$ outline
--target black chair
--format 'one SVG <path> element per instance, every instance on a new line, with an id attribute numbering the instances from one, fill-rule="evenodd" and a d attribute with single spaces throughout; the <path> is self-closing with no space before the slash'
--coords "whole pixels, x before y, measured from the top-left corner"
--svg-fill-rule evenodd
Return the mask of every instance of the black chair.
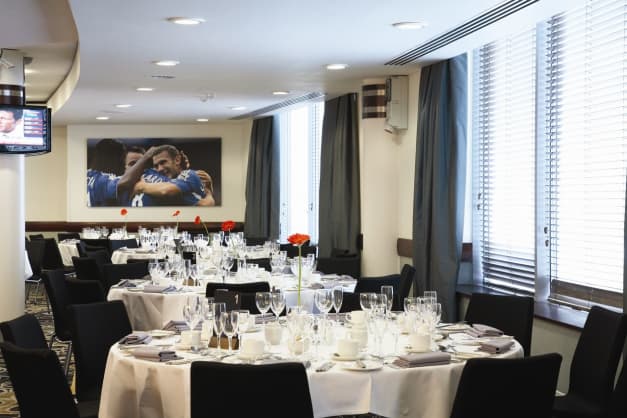
<path id="1" fill-rule="evenodd" d="M 317 261 L 317 269 L 322 272 L 329 274 L 334 274 L 347 275 L 356 278 L 361 277 L 361 257 L 356 254 L 347 254 L 343 255 L 337 255 L 329 257 L 319 257 Z"/>
<path id="2" fill-rule="evenodd" d="M 609 409 L 608 418 L 622 418 L 627 417 L 627 367 L 624 363 L 613 393 L 612 398 Z"/>
<path id="3" fill-rule="evenodd" d="M 364 293 L 381 293 L 381 286 L 393 286 L 393 296 L 394 298 L 392 306 L 393 310 L 402 310 L 399 299 L 400 280 L 401 278 L 399 274 L 393 274 L 389 275 L 376 277 L 367 277 L 359 278 L 353 292 L 357 294 Z"/>
<path id="4" fill-rule="evenodd" d="M 77 244 L 76 243 L 80 258 L 81 257 L 87 257 L 89 252 L 97 251 L 102 250 L 108 252 L 109 252 L 108 247 L 104 246 L 100 246 L 87 244 L 82 240 Z"/>
<path id="5" fill-rule="evenodd" d="M 67 308 L 69 305 L 69 297 L 65 280 L 65 274 L 64 270 L 58 269 L 45 272 L 42 277 L 50 303 L 52 309 L 54 325 L 54 332 L 51 337 L 49 344 L 50 350 L 56 340 L 67 345 L 67 351 L 64 366 L 65 374 L 68 375 L 70 359 L 72 354 L 72 343 Z"/>
<path id="6" fill-rule="evenodd" d="M 99 265 L 97 260 L 91 257 L 72 257 L 77 279 L 88 281 L 98 281 L 101 285 L 104 291 L 108 292 L 108 288 L 103 271 L 103 266 Z"/>
<path id="7" fill-rule="evenodd" d="M 298 247 L 288 243 L 280 244 L 280 251 L 286 251 L 288 257 L 291 258 L 297 257 L 299 252 Z M 309 242 L 307 242 L 301 246 L 301 257 L 305 257 L 309 254 L 317 254 L 317 246 L 313 246 L 309 245 Z"/>
<path id="8" fill-rule="evenodd" d="M 508 295 L 494 295 L 490 294 L 472 293 L 470 301 L 465 316 L 465 320 L 472 324 L 476 323 L 488 325 L 502 330 L 505 334 L 514 336 L 524 349 L 525 356 L 530 355 L 533 321 L 534 302 L 532 297 Z"/>
<path id="9" fill-rule="evenodd" d="M 467 361 L 460 379 L 450 418 L 468 418 L 472 417 L 491 418 L 550 418 L 552 411 L 552 402 L 555 392 L 562 357 L 556 353 L 547 354 L 516 359 L 471 359 Z"/>
<path id="10" fill-rule="evenodd" d="M 348 292 L 344 292 L 342 304 L 340 309 L 340 313 L 344 313 L 353 311 L 357 310 L 361 310 L 361 307 L 358 293 Z"/>
<path id="11" fill-rule="evenodd" d="M 148 260 L 141 260 L 141 262 L 136 262 L 124 264 L 104 264 L 103 269 L 105 280 L 109 288 L 123 279 L 140 279 L 148 275 Z"/>
<path id="12" fill-rule="evenodd" d="M 207 283 L 206 292 L 206 297 L 213 297 L 216 289 L 223 289 L 236 292 L 250 293 L 263 292 L 270 292 L 270 287 L 268 282 L 250 282 L 248 283 Z"/>
<path id="13" fill-rule="evenodd" d="M 260 246 L 265 244 L 265 242 L 269 240 L 267 237 L 251 237 L 247 236 L 245 237 L 246 241 L 246 245 L 251 246 Z"/>
<path id="14" fill-rule="evenodd" d="M 81 239 L 81 241 L 79 241 L 87 247 L 85 248 L 93 247 L 97 247 L 97 249 L 104 249 L 108 251 L 109 253 L 111 252 L 110 247 L 110 243 L 108 238 L 100 238 L 96 239 Z"/>
<path id="15" fill-rule="evenodd" d="M 43 263 L 42 264 L 43 269 L 48 270 L 64 269 L 69 272 L 74 270 L 70 267 L 64 266 L 61 254 L 58 247 L 57 241 L 53 238 L 44 238 L 43 241 L 45 242 Z"/>
<path id="16" fill-rule="evenodd" d="M 416 275 L 416 269 L 412 266 L 408 264 L 404 264 L 400 274 L 400 279 L 398 292 L 399 298 L 398 296 L 399 303 L 402 308 L 403 300 L 409 296 L 412 284 L 416 289 L 418 285 Z"/>
<path id="17" fill-rule="evenodd" d="M 40 292 L 42 280 L 42 275 L 44 255 L 45 243 L 43 239 L 36 239 L 32 241 L 26 241 L 25 246 L 28 258 L 33 275 L 25 280 L 26 286 L 25 299 L 27 303 L 32 292 L 36 295 L 40 295 L 45 298 L 43 291 Z"/>
<path id="18" fill-rule="evenodd" d="M 42 234 L 31 234 L 30 233 L 29 238 L 31 241 L 40 239 L 44 239 L 44 235 Z"/>
<path id="19" fill-rule="evenodd" d="M 31 314 L 26 314 L 9 321 L 1 322 L 0 325 L 0 330 L 4 341 L 10 342 L 21 348 L 36 349 L 46 349 L 48 348 L 46 340 L 40 324 L 36 317 Z"/>
<path id="20" fill-rule="evenodd" d="M 138 248 L 138 244 L 136 239 L 132 238 L 130 239 L 112 240 L 111 239 L 109 243 L 111 252 L 112 253 L 117 250 L 124 247 L 129 248 Z"/>
<path id="21" fill-rule="evenodd" d="M 11 381 L 12 387 L 19 406 L 21 418 L 37 418 L 54 416 L 68 418 L 78 418 L 97 417 L 98 404 L 94 402 L 76 404 L 62 370 L 57 356 L 54 351 L 47 349 L 30 349 L 19 347 L 9 342 L 2 342 L 0 347 Z"/>
<path id="22" fill-rule="evenodd" d="M 110 253 L 106 250 L 100 249 L 98 250 L 93 251 L 89 250 L 86 250 L 87 257 L 94 259 L 98 265 L 101 269 L 102 270 L 103 265 L 112 263 Z"/>
<path id="23" fill-rule="evenodd" d="M 558 418 L 569 417 L 604 417 L 607 413 L 612 393 L 616 371 L 625 340 L 627 322 L 625 315 L 608 310 L 594 305 L 589 313 L 576 347 L 571 364 L 569 389 L 566 395 L 555 398 L 554 409 L 554 416 Z"/>
<path id="24" fill-rule="evenodd" d="M 76 395 L 79 401 L 99 400 L 107 358 L 110 347 L 123 337 L 131 333 L 132 329 L 123 301 L 113 301 L 79 305 L 73 305 L 69 307 L 76 368 Z"/>
<path id="25" fill-rule="evenodd" d="M 271 416 L 275 418 L 313 418 L 313 410 L 306 372 L 302 363 L 288 363 L 257 365 L 227 364 L 223 363 L 198 361 L 191 364 L 191 418 L 227 417 L 234 418 L 250 417 L 259 415 L 259 405 L 267 405 L 268 399 L 275 397 L 277 393 L 281 394 L 281 408 L 273 408 Z M 237 382 L 238 390 L 234 391 L 223 382 Z"/>
<path id="26" fill-rule="evenodd" d="M 84 304 L 100 302 L 105 302 L 105 294 L 102 286 L 100 282 L 96 280 L 85 280 L 79 279 L 67 278 L 65 279 L 69 297 L 69 302 L 71 305 L 78 304 Z"/>
<path id="27" fill-rule="evenodd" d="M 273 271 L 272 270 L 270 260 L 270 258 L 260 258 L 256 259 L 252 259 L 248 260 L 248 263 L 257 264 L 259 268 L 261 268 L 269 272 Z"/>
<path id="28" fill-rule="evenodd" d="M 74 239 L 79 240 L 80 238 L 80 234 L 76 232 L 62 232 L 57 234 L 57 238 L 58 242 L 61 242 L 68 239 Z"/>

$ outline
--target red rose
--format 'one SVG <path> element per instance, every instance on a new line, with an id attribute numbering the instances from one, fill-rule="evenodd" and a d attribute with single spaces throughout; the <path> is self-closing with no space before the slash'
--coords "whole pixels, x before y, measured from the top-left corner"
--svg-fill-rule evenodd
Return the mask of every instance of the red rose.
<path id="1" fill-rule="evenodd" d="M 201 219 L 200 216 L 196 216 L 194 220 L 194 223 L 197 225 L 201 223 Z"/>
<path id="2" fill-rule="evenodd" d="M 177 216 L 181 213 L 180 210 L 177 210 L 171 215 L 175 217 Z"/>
<path id="3" fill-rule="evenodd" d="M 122 216 L 126 216 L 128 214 L 128 210 L 126 208 L 122 208 L 120 211 L 120 213 Z"/>
<path id="4" fill-rule="evenodd" d="M 298 233 L 291 235 L 287 238 L 290 243 L 297 246 L 300 246 L 310 240 L 310 236 L 306 234 L 301 234 Z"/>
<path id="5" fill-rule="evenodd" d="M 227 220 L 227 221 L 222 222 L 222 228 L 221 226 L 222 231 L 226 232 L 230 232 L 235 226 L 235 222 L 231 220 Z"/>

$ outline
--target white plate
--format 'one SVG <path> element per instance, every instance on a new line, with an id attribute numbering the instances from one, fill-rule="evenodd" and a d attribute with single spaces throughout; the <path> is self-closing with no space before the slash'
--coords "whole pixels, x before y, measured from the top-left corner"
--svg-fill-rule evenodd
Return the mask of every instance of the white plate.
<path id="1" fill-rule="evenodd" d="M 343 367 L 344 370 L 357 371 L 372 371 L 381 369 L 384 365 L 380 362 L 364 360 L 362 362 L 367 366 L 365 367 L 360 367 L 355 363 L 346 363 Z"/>
<path id="2" fill-rule="evenodd" d="M 149 333 L 152 337 L 157 338 L 169 337 L 170 336 L 175 335 L 175 332 L 171 330 L 153 330 L 149 331 Z"/>
<path id="3" fill-rule="evenodd" d="M 456 332 L 462 332 L 470 328 L 471 327 L 467 324 L 451 324 L 446 326 L 438 327 L 438 328 L 441 332 L 445 332 L 449 333 Z"/>
<path id="4" fill-rule="evenodd" d="M 261 353 L 257 355 L 251 355 L 247 353 L 242 353 L 238 352 L 235 356 L 237 358 L 241 360 L 247 361 L 251 361 L 257 359 L 263 358 L 263 357 L 268 355 L 268 353 Z"/>
<path id="5" fill-rule="evenodd" d="M 461 359 L 465 359 L 485 357 L 489 357 L 490 355 L 489 353 L 481 351 L 477 351 L 477 346 L 454 345 L 451 353 L 453 356 Z"/>
<path id="6" fill-rule="evenodd" d="M 360 355 L 347 357 L 334 354 L 332 357 L 332 360 L 337 361 L 354 361 L 362 358 L 362 356 Z"/>

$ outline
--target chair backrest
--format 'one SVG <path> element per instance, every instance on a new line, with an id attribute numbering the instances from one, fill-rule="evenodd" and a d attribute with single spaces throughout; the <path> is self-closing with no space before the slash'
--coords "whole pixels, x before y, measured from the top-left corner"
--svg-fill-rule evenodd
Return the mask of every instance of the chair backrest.
<path id="1" fill-rule="evenodd" d="M 31 314 L 25 314 L 9 321 L 1 322 L 0 325 L 0 331 L 2 334 L 3 340 L 10 342 L 21 348 L 25 348 L 36 349 L 34 348 L 46 349 L 47 345 L 45 337 L 40 324 L 36 317 Z"/>
<path id="2" fill-rule="evenodd" d="M 266 292 L 270 292 L 270 287 L 268 282 L 250 282 L 248 283 L 208 283 L 206 289 L 206 297 L 213 297 L 216 289 L 225 289 L 231 291 L 247 293 Z"/>
<path id="3" fill-rule="evenodd" d="M 124 247 L 129 248 L 138 248 L 138 244 L 136 239 L 132 238 L 130 239 L 110 240 L 109 244 L 110 246 L 111 253 L 112 253 L 117 250 Z"/>
<path id="4" fill-rule="evenodd" d="M 105 294 L 102 286 L 100 282 L 96 280 L 85 280 L 79 279 L 67 278 L 65 279 L 69 297 L 70 304 L 85 304 L 105 301 Z"/>
<path id="5" fill-rule="evenodd" d="M 30 233 L 29 238 L 31 241 L 40 239 L 44 239 L 44 235 L 42 234 L 31 234 Z"/>
<path id="6" fill-rule="evenodd" d="M 616 371 L 625 340 L 627 322 L 625 315 L 597 306 L 592 306 L 579 339 L 571 362 L 569 392 L 598 405 L 603 408 L 607 408 L 612 392 Z"/>
<path id="7" fill-rule="evenodd" d="M 60 340 L 65 341 L 71 340 L 70 328 L 69 325 L 67 308 L 70 300 L 65 279 L 64 269 L 46 271 L 42 276 L 53 314 L 55 333 L 56 337 Z"/>
<path id="8" fill-rule="evenodd" d="M 57 238 L 59 242 L 61 242 L 68 239 L 80 239 L 80 234 L 76 232 L 62 232 L 57 234 Z"/>
<path id="9" fill-rule="evenodd" d="M 471 359 L 467 361 L 462 373 L 450 417 L 455 418 L 477 417 L 486 418 L 550 418 L 552 414 L 552 409 L 562 355 L 555 353 L 541 355 L 514 359 Z"/>
<path id="10" fill-rule="evenodd" d="M 99 250 L 90 251 L 92 250 L 86 250 L 87 257 L 94 259 L 98 265 L 101 269 L 104 264 L 108 264 L 112 263 L 110 254 L 107 250 L 101 249 L 97 249 Z"/>
<path id="11" fill-rule="evenodd" d="M 394 298 L 392 306 L 393 311 L 402 309 L 399 300 L 400 278 L 401 280 L 400 274 L 391 274 L 391 275 L 376 277 L 365 277 L 358 279 L 354 292 L 357 294 L 370 292 L 380 294 L 382 286 L 393 286 L 393 296 Z"/>
<path id="12" fill-rule="evenodd" d="M 136 262 L 124 264 L 103 264 L 103 270 L 105 279 L 109 288 L 123 279 L 140 279 L 144 277 L 148 274 L 148 260 L 143 260 L 143 262 Z"/>
<path id="13" fill-rule="evenodd" d="M 42 239 L 37 239 L 26 242 L 26 249 L 30 265 L 34 276 L 40 276 L 42 272 L 43 266 L 44 257 L 45 249 L 45 241 Z"/>
<path id="14" fill-rule="evenodd" d="M 45 245 L 44 250 L 43 269 L 50 270 L 59 269 L 64 267 L 62 257 L 58 247 L 57 241 L 53 238 L 44 238 Z"/>
<path id="15" fill-rule="evenodd" d="M 50 416 L 55 416 L 71 418 L 79 418 L 79 414 L 57 356 L 54 351 L 46 349 L 29 349 L 18 347 L 9 342 L 2 342 L 0 346 L 18 404 L 22 418 L 38 418 Z"/>
<path id="16" fill-rule="evenodd" d="M 416 269 L 412 266 L 408 264 L 405 264 L 402 269 L 400 275 L 400 280 L 398 292 L 399 296 L 398 300 L 402 307 L 405 298 L 408 297 L 412 286 L 416 287 Z"/>
<path id="17" fill-rule="evenodd" d="M 472 324 L 477 323 L 489 325 L 502 330 L 505 334 L 514 336 L 518 342 L 522 345 L 525 355 L 529 355 L 531 346 L 533 322 L 534 300 L 530 297 L 509 295 L 495 295 L 489 294 L 473 293 L 470 300 L 465 317 L 466 321 Z"/>
<path id="18" fill-rule="evenodd" d="M 253 259 L 249 260 L 249 263 L 257 264 L 259 268 L 263 269 L 267 271 L 272 271 L 271 267 L 270 258 L 259 258 L 257 259 Z"/>
<path id="19" fill-rule="evenodd" d="M 80 242 L 84 244 L 87 248 L 94 247 L 98 247 L 98 249 L 104 249 L 110 252 L 110 246 L 109 239 L 107 238 L 100 238 L 96 239 L 81 239 L 81 241 Z"/>
<path id="20" fill-rule="evenodd" d="M 245 417 L 260 416 L 260 406 L 268 407 L 268 400 L 281 394 L 280 407 L 272 408 L 272 412 L 268 414 L 276 418 L 290 417 L 309 418 L 313 417 L 313 410 L 306 372 L 302 363 L 288 363 L 257 365 L 229 364 L 223 363 L 198 361 L 191 364 L 190 380 L 191 384 L 191 418 L 226 417 Z M 224 382 L 237 382 L 237 391 L 228 386 Z"/>
<path id="21" fill-rule="evenodd" d="M 251 246 L 261 245 L 265 244 L 266 241 L 270 240 L 266 237 L 253 237 L 247 236 L 245 237 L 246 241 L 246 245 Z"/>
<path id="22" fill-rule="evenodd" d="M 343 298 L 342 305 L 339 312 L 344 313 L 349 312 L 357 310 L 361 310 L 359 295 L 358 293 L 348 292 L 343 292 Z"/>
<path id="23" fill-rule="evenodd" d="M 612 398 L 609 409 L 608 418 L 623 418 L 627 416 L 627 366 L 623 362 L 623 367 L 620 374 L 613 392 Z"/>
<path id="24" fill-rule="evenodd" d="M 354 253 L 352 256 L 341 256 L 319 257 L 317 261 L 317 269 L 322 272 L 329 274 L 339 274 L 348 275 L 354 278 L 357 278 L 361 276 L 361 257 Z"/>
<path id="25" fill-rule="evenodd" d="M 74 266 L 77 279 L 82 280 L 95 280 L 101 283 L 103 291 L 108 291 L 108 287 L 103 273 L 103 269 L 102 265 L 99 265 L 97 260 L 91 257 L 72 257 L 72 261 Z"/>
<path id="26" fill-rule="evenodd" d="M 76 366 L 76 394 L 79 401 L 99 400 L 109 348 L 123 337 L 130 334 L 132 330 L 126 309 L 122 301 L 113 301 L 79 305 L 73 305 L 69 307 L 71 322 L 72 339 Z"/>
<path id="27" fill-rule="evenodd" d="M 280 251 L 287 251 L 287 256 L 291 258 L 297 257 L 299 252 L 298 247 L 288 243 L 280 244 Z M 301 246 L 301 253 L 302 257 L 306 257 L 309 254 L 317 254 L 317 246 L 313 245 L 309 245 L 309 242 L 307 242 Z"/>

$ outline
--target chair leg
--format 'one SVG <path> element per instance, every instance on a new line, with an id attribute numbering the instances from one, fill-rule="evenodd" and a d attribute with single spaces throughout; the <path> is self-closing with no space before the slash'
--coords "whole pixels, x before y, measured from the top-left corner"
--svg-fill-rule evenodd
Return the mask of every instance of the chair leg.
<path id="1" fill-rule="evenodd" d="M 72 355 L 72 341 L 69 341 L 68 343 L 66 357 L 64 367 L 65 375 L 67 379 L 69 372 L 70 359 Z"/>
<path id="2" fill-rule="evenodd" d="M 31 286 L 32 285 L 28 282 L 26 282 L 25 285 L 25 303 L 27 306 L 29 297 Z"/>
<path id="3" fill-rule="evenodd" d="M 56 337 L 56 334 L 53 333 L 51 338 L 50 341 L 49 345 L 49 349 L 52 350 L 52 348 L 54 341 Z"/>

